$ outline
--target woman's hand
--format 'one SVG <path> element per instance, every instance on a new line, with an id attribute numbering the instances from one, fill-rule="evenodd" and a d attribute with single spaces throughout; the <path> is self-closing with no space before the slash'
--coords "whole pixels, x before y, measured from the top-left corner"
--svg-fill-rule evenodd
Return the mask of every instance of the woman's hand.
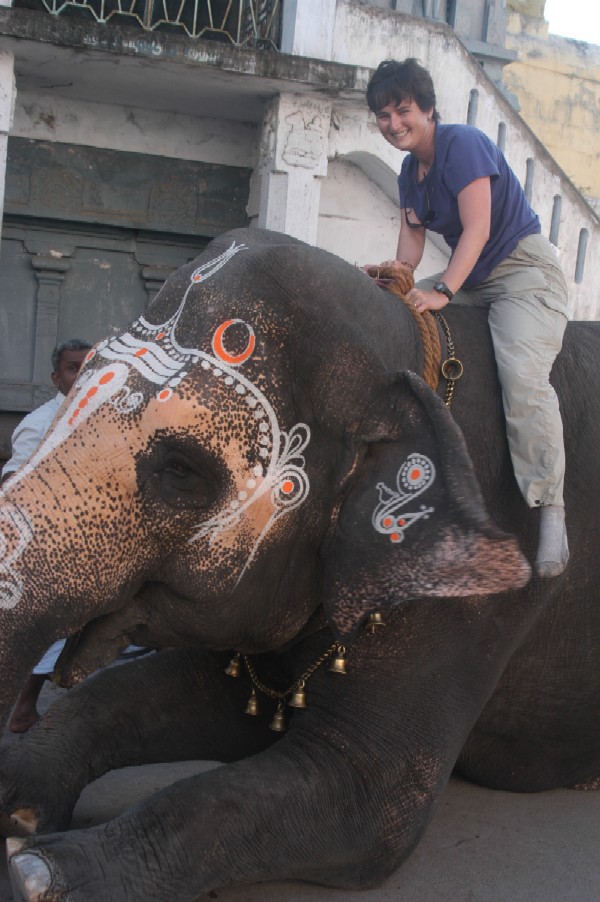
<path id="1" fill-rule="evenodd" d="M 444 294 L 434 291 L 424 291 L 413 287 L 406 296 L 418 313 L 423 313 L 428 310 L 441 310 L 449 303 L 448 299 Z"/>

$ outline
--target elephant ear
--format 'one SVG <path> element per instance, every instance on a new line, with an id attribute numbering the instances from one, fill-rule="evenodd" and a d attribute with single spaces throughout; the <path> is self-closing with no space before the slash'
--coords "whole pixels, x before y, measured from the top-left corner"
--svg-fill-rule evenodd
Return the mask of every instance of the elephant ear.
<path id="1" fill-rule="evenodd" d="M 524 586 L 532 573 L 514 538 L 498 530 L 489 519 L 461 431 L 443 403 L 414 372 L 398 373 L 370 407 L 368 417 L 360 429 L 364 451 L 346 488 L 337 519 L 324 550 L 324 606 L 328 621 L 341 642 L 350 639 L 369 613 L 422 597 L 445 597 L 495 593 Z"/>

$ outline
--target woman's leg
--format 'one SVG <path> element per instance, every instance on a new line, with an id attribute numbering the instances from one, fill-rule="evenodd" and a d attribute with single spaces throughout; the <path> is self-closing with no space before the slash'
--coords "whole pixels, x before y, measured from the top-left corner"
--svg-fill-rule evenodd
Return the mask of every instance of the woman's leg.
<path id="1" fill-rule="evenodd" d="M 516 252 L 494 271 L 493 289 L 496 296 L 490 305 L 489 320 L 503 396 L 509 444 L 517 483 L 529 507 L 542 506 L 540 544 L 535 564 L 538 576 L 554 576 L 563 571 L 568 559 L 568 548 L 564 523 L 564 507 L 563 494 L 565 462 L 562 422 L 557 395 L 549 381 L 551 369 L 560 350 L 567 321 L 566 314 L 559 309 L 562 296 L 566 309 L 566 288 L 558 263 L 534 257 L 520 245 Z M 485 294 L 490 290 L 489 279 L 485 287 Z"/>

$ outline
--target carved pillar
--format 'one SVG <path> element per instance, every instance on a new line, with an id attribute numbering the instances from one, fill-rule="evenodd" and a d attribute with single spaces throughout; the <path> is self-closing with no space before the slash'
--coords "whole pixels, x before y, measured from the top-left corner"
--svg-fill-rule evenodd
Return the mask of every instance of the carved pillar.
<path id="1" fill-rule="evenodd" d="M 320 181 L 327 173 L 327 156 L 328 138 L 332 106 L 329 101 L 286 94 L 278 97 L 269 104 L 264 118 L 259 161 L 252 180 L 248 212 L 258 226 L 286 233 L 312 244 L 316 243 L 320 198 Z"/>
<path id="2" fill-rule="evenodd" d="M 61 256 L 57 257 L 48 254 L 38 254 L 32 258 L 32 264 L 38 281 L 33 375 L 34 395 L 34 407 L 53 396 L 55 390 L 47 384 L 51 367 L 51 354 L 57 342 L 58 332 L 58 320 L 60 301 L 60 288 L 65 276 L 71 265 L 70 261 Z"/>

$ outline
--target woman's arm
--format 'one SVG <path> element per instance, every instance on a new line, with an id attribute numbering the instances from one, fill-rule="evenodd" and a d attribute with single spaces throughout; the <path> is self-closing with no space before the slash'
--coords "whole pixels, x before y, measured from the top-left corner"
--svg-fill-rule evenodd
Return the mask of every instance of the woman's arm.
<path id="1" fill-rule="evenodd" d="M 400 209 L 401 223 L 396 255 L 396 261 L 401 264 L 407 264 L 414 270 L 420 263 L 423 255 L 425 244 L 426 232 L 425 228 L 411 229 L 404 223 L 405 209 Z"/>
<path id="2" fill-rule="evenodd" d="M 458 291 L 473 269 L 490 235 L 491 217 L 491 185 L 489 176 L 475 180 L 465 187 L 458 195 L 459 214 L 463 230 L 454 252 L 442 279 L 453 292 Z M 408 296 L 420 313 L 426 310 L 438 310 L 447 305 L 448 301 L 444 295 L 434 291 L 422 291 L 414 288 Z"/>

